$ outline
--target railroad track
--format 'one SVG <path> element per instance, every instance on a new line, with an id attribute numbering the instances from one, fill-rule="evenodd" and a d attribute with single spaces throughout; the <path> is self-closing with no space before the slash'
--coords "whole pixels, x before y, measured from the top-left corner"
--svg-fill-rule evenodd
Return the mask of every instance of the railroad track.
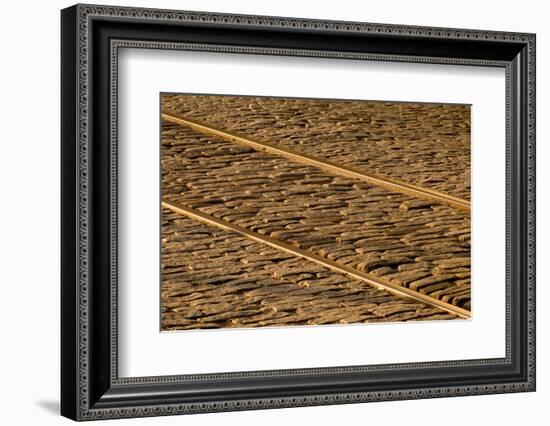
<path id="1" fill-rule="evenodd" d="M 163 208 L 208 225 L 236 233 L 251 240 L 347 276 L 364 284 L 445 312 L 459 318 L 470 318 L 469 301 L 469 265 L 452 260 L 469 258 L 469 249 L 466 245 L 466 236 L 461 242 L 458 238 L 468 235 L 470 202 L 435 190 L 368 173 L 349 167 L 343 167 L 325 159 L 251 138 L 163 110 L 162 118 L 187 130 L 177 136 L 177 142 L 166 142 L 169 150 L 173 149 L 170 161 L 163 165 Z M 353 232 L 353 218 L 361 208 L 380 220 L 379 208 L 389 204 L 388 211 L 398 210 L 400 214 L 390 232 L 397 232 L 400 241 L 404 240 L 409 244 L 393 248 L 386 236 L 374 235 L 373 241 L 381 248 L 375 255 L 357 246 L 357 241 L 342 241 L 325 249 L 309 245 L 308 236 L 315 234 L 318 238 L 325 235 L 337 240 L 346 227 Z M 352 211 L 343 220 L 351 223 L 343 227 L 305 215 L 294 221 L 295 213 L 282 211 L 274 215 L 268 210 L 281 210 L 286 202 L 296 206 L 305 192 L 329 178 L 333 180 L 320 184 L 338 189 L 342 186 L 346 191 L 318 192 L 319 198 L 328 196 L 326 205 L 311 204 L 313 210 L 347 203 Z M 275 176 L 272 183 L 253 178 L 270 195 L 277 192 L 277 187 L 291 187 L 282 204 L 275 198 L 262 205 L 262 198 L 247 194 L 239 201 L 239 193 L 251 191 L 225 177 L 251 176 L 252 170 L 259 165 L 278 169 L 286 167 L 285 163 L 293 164 L 289 171 L 283 170 L 282 175 L 298 177 L 307 176 L 296 190 L 290 183 Z M 239 170 L 228 170 L 226 174 L 209 171 L 202 177 L 193 167 L 194 159 L 227 159 L 224 152 L 233 149 L 238 155 L 231 153 L 230 158 L 241 165 Z M 428 255 L 434 244 L 447 244 L 442 251 L 451 262 Z M 414 256 L 427 261 L 418 262 L 424 269 L 415 269 L 409 258 L 400 255 Z M 181 180 L 181 172 L 190 177 L 192 187 L 189 192 Z M 437 232 L 444 230 L 440 239 L 426 224 L 436 223 Z M 410 215 L 406 216 L 408 228 L 397 221 L 410 209 Z M 342 199 L 344 193 L 354 192 L 355 199 Z M 446 272 L 434 277 L 430 276 L 429 269 Z M 354 256 L 366 262 L 353 263 L 353 250 L 360 252 Z M 371 227 L 377 231 L 385 225 L 375 222 Z M 178 130 L 165 125 L 162 130 L 173 133 Z M 347 256 L 336 257 L 334 253 L 347 251 Z M 214 162 L 214 171 L 226 169 Z M 182 158 L 188 162 L 182 168 L 178 161 Z M 188 153 L 180 158 L 174 160 L 181 152 Z M 358 215 L 355 223 L 364 223 Z M 251 168 L 246 168 L 246 161 L 251 161 Z M 394 269 L 396 274 L 383 275 Z M 354 207 L 354 200 L 363 201 Z M 464 281 L 465 285 L 450 285 Z M 445 220 L 453 225 L 446 228 Z M 399 275 L 407 278 L 401 283 Z M 288 229 L 299 229 L 293 234 Z M 427 201 L 418 204 L 415 199 Z M 422 219 L 429 220 L 422 225 Z M 297 196 L 293 198 L 293 189 Z"/>
<path id="2" fill-rule="evenodd" d="M 311 261 L 331 270 L 342 273 L 376 288 L 382 289 L 399 296 L 415 300 L 430 306 L 441 309 L 458 317 L 466 319 L 470 318 L 470 312 L 464 309 L 395 284 L 378 277 L 364 273 L 355 269 L 307 251 L 297 248 L 278 240 L 250 231 L 245 228 L 200 212 L 191 208 L 171 202 L 163 201 L 162 206 L 176 213 L 184 215 L 192 219 L 229 231 L 235 232 L 253 240 L 298 257 Z"/>
<path id="3" fill-rule="evenodd" d="M 162 95 L 162 108 L 180 117 L 186 117 L 258 141 L 266 141 L 282 147 L 327 160 L 342 166 L 430 189 L 470 201 L 470 107 L 462 105 L 445 105 L 358 101 L 317 100 L 236 96 L 194 95 Z"/>
<path id="4" fill-rule="evenodd" d="M 430 201 L 447 204 L 451 206 L 469 212 L 472 204 L 467 200 L 462 199 L 428 188 L 415 185 L 355 169 L 351 167 L 345 167 L 337 165 L 325 159 L 316 157 L 300 152 L 247 137 L 194 120 L 187 117 L 181 117 L 165 109 L 162 113 L 162 118 L 168 121 L 185 126 L 204 134 L 221 138 L 221 139 L 251 147 L 254 149 L 282 156 L 291 160 L 316 167 L 338 175 L 356 179 L 394 191 L 413 196 Z"/>
<path id="5" fill-rule="evenodd" d="M 454 319 L 456 316 L 412 299 L 397 296 L 310 261 L 254 241 L 240 234 L 203 223 L 163 208 L 162 223 L 163 248 L 162 291 L 162 330 L 183 330 L 228 327 L 248 327 L 408 321 Z"/>

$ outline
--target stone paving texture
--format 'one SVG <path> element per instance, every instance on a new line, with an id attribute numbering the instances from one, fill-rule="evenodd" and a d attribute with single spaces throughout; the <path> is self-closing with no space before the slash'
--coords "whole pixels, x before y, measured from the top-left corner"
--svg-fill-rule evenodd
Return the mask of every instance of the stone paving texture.
<path id="1" fill-rule="evenodd" d="M 466 309 L 470 309 L 470 214 L 443 204 L 434 203 L 334 174 L 275 155 L 202 134 L 183 126 L 162 121 L 162 197 L 302 249 Z M 163 209 L 162 282 L 162 330 L 228 327 L 242 327 L 455 318 L 442 311 L 383 292 L 384 297 L 365 284 L 328 270 L 312 262 L 290 256 L 236 234 L 214 229 Z M 358 140 L 339 138 L 342 132 L 349 136 L 360 127 L 358 118 L 367 108 L 360 102 L 324 102 L 305 111 L 326 109 L 328 124 L 310 111 L 303 116 L 297 100 L 244 99 L 239 108 L 226 97 L 168 96 L 166 104 L 191 118 L 248 135 L 262 131 L 256 117 L 271 114 L 276 122 L 262 121 L 271 144 L 279 133 L 278 141 L 312 148 L 317 140 L 319 145 L 313 155 L 358 162 L 366 143 L 358 149 Z M 375 104 L 391 128 L 388 105 L 409 106 L 411 110 L 402 111 L 393 121 L 405 121 L 410 132 L 417 135 L 408 142 L 419 146 L 420 152 L 413 155 L 431 177 L 421 177 L 423 172 L 410 173 L 394 159 L 387 167 L 392 176 L 469 199 L 469 146 L 464 141 L 469 131 L 469 115 L 453 106 L 445 117 L 448 122 L 442 128 L 423 122 L 417 125 L 425 132 L 415 133 L 415 121 L 423 120 L 423 114 L 415 115 L 416 107 L 424 112 L 425 104 Z M 445 133 L 461 128 L 465 129 L 453 145 L 449 136 L 448 158 L 431 145 L 431 156 L 418 140 L 432 125 L 435 138 L 444 139 Z M 391 154 L 396 158 L 414 151 L 408 145 L 397 150 L 383 144 L 390 138 L 380 130 L 378 138 L 367 151 L 382 152 L 374 156 L 374 163 Z M 403 307 L 389 315 L 379 314 L 387 304 Z M 338 116 L 342 122 L 334 136 L 330 132 L 330 126 Z M 391 144 L 406 140 L 408 132 L 401 132 Z M 353 126 L 349 129 L 342 115 L 347 110 Z M 455 165 L 444 173 L 437 171 L 447 163 Z M 302 129 L 296 127 L 297 116 L 306 122 Z M 449 157 L 463 159 L 461 169 Z M 312 130 L 324 128 L 323 139 Z M 242 295 L 249 290 L 256 296 L 251 299 Z M 334 151 L 330 150 L 329 140 L 334 140 Z M 289 122 L 292 132 L 282 125 Z M 299 141 L 305 131 L 305 143 Z M 281 303 L 289 309 L 278 309 Z M 363 135 L 373 131 L 362 129 Z"/>
<path id="2" fill-rule="evenodd" d="M 312 262 L 283 253 L 234 233 L 210 227 L 164 209 L 162 228 L 162 243 L 163 257 L 162 330 L 182 330 L 214 328 L 336 324 L 422 320 L 445 320 L 454 318 L 445 312 L 417 302 L 397 297 L 385 291 L 375 289 L 363 283 L 322 267 Z"/>
<path id="3" fill-rule="evenodd" d="M 196 95 L 192 96 L 163 96 L 162 106 L 178 114 L 247 136 L 316 156 L 320 156 L 338 164 L 425 187 L 464 199 L 470 200 L 470 107 L 466 105 L 323 100 L 312 101 L 304 99 Z"/>

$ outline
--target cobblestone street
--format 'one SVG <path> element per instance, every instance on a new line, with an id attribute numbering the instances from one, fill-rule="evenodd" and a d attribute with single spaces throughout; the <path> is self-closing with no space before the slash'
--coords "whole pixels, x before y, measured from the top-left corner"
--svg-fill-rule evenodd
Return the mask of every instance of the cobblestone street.
<path id="1" fill-rule="evenodd" d="M 470 215 L 469 211 L 330 172 L 316 167 L 164 120 L 162 124 L 162 199 L 167 202 L 188 207 L 232 226 L 274 240 L 367 275 L 464 310 L 470 311 Z M 218 228 L 163 208 L 162 221 L 162 330 L 418 320 L 458 318 L 447 310 L 381 289 L 311 261 L 248 239 L 239 233 Z M 469 106 L 297 100 L 291 99 L 205 96 L 163 96 L 163 110 L 268 143 L 283 146 L 343 165 L 351 166 L 469 200 L 470 194 Z"/>
<path id="2" fill-rule="evenodd" d="M 470 200 L 470 108 L 462 105 L 318 100 L 314 102 L 305 99 L 217 96 L 163 96 L 163 106 L 179 115 L 197 119 L 213 125 L 315 155 L 320 155 L 338 164 L 352 166 L 406 182 L 424 186 L 465 199 Z"/>

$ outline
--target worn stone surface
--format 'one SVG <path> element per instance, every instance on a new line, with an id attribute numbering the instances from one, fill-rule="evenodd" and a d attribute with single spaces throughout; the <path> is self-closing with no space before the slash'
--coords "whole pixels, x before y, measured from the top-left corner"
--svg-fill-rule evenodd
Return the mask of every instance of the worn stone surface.
<path id="1" fill-rule="evenodd" d="M 447 206 L 427 203 L 416 209 L 401 209 L 404 203 L 417 201 L 411 197 L 351 179 L 332 175 L 311 166 L 290 162 L 283 158 L 199 134 L 187 128 L 166 123 L 164 127 L 163 164 L 163 198 L 173 201 L 256 232 L 291 244 L 365 272 L 374 273 L 427 294 L 437 290 L 440 299 L 447 295 L 445 289 L 454 294 L 460 290 L 450 302 L 462 305 L 468 301 L 462 297 L 469 296 L 470 285 L 463 281 L 469 277 L 469 238 L 470 220 L 468 214 Z M 465 264 L 449 265 L 444 262 L 457 257 L 464 260 Z M 436 288 L 426 285 L 426 281 L 438 279 Z"/>
<path id="2" fill-rule="evenodd" d="M 470 200 L 470 107 L 466 105 L 378 102 L 298 99 L 230 96 L 197 96 L 165 95 L 162 100 L 162 106 L 182 115 L 273 144 L 277 144 L 312 155 L 321 156 L 340 165 L 346 165 L 383 176 L 426 187 L 464 199 Z"/>
<path id="3" fill-rule="evenodd" d="M 202 134 L 183 126 L 163 121 L 162 129 L 162 197 L 255 232 L 282 241 L 326 258 L 466 309 L 470 309 L 470 213 L 444 205 L 429 202 L 349 178 L 340 176 L 272 154 Z M 389 320 L 379 312 L 393 312 L 392 307 L 365 314 L 374 290 L 344 275 L 328 271 L 319 275 L 320 266 L 261 245 L 236 234 L 221 239 L 223 232 L 163 210 L 162 283 L 163 329 L 176 329 L 380 321 Z M 278 124 L 260 121 L 268 134 L 276 134 L 300 147 L 318 144 L 312 155 L 330 158 L 330 140 L 344 161 L 359 161 L 350 148 L 352 139 L 337 139 L 343 124 L 334 135 L 326 130 L 323 139 L 309 139 L 308 128 L 344 113 L 344 109 L 321 113 L 313 106 L 307 111 L 308 123 L 302 130 L 295 127 L 289 140 L 285 134 L 284 119 L 300 115 L 300 105 L 288 104 L 286 99 L 276 109 Z M 248 122 L 253 131 L 261 130 L 257 115 L 274 108 L 267 100 L 254 98 L 246 108 L 238 108 L 226 99 L 214 109 L 213 99 L 203 105 L 200 97 L 190 96 L 187 104 L 174 97 L 169 97 L 170 105 L 185 114 L 184 104 L 194 113 L 188 115 L 223 128 L 243 130 Z M 431 145 L 432 154 L 412 155 L 431 173 L 441 177 L 447 187 L 431 186 L 468 199 L 469 185 L 464 177 L 469 173 L 469 145 L 463 154 L 462 173 L 454 173 L 461 167 L 438 172 L 441 161 L 459 157 L 457 144 L 445 160 L 440 160 L 439 147 Z M 390 320 L 449 319 L 454 317 L 419 304 L 429 311 L 398 307 Z M 367 149 L 376 164 L 392 152 L 398 157 L 407 154 L 410 147 L 380 149 L 381 140 Z M 391 160 L 386 172 L 395 178 L 408 179 L 407 172 L 393 166 Z M 352 118 L 361 116 L 363 106 L 350 103 L 345 109 Z M 460 123 L 465 113 L 452 110 L 445 119 Z M 355 293 L 340 294 L 341 286 L 356 288 L 360 284 L 362 297 Z M 413 138 L 410 143 L 423 151 L 429 148 Z M 243 300 L 238 297 L 244 290 L 255 297 Z M 277 299 L 269 309 L 260 301 Z M 433 134 L 445 133 L 436 125 Z M 458 128 L 459 124 L 447 124 L 443 127 Z M 378 103 L 378 109 L 385 110 L 386 104 Z M 347 303 L 352 294 L 356 305 Z M 415 174 L 418 184 L 422 171 Z M 208 304 L 216 307 L 212 314 Z M 388 293 L 392 300 L 400 299 Z"/>
<path id="4" fill-rule="evenodd" d="M 445 312 L 417 302 L 397 297 L 385 291 L 375 289 L 361 282 L 324 268 L 312 262 L 283 253 L 237 234 L 202 224 L 163 209 L 162 223 L 162 330 L 180 330 L 214 328 L 335 324 L 422 320 L 443 320 L 454 318 Z"/>

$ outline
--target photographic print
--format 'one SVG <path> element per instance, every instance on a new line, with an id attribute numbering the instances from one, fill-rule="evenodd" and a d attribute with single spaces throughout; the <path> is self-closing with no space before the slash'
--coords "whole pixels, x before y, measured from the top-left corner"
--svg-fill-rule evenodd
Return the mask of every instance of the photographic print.
<path id="1" fill-rule="evenodd" d="M 469 319 L 471 310 L 470 267 L 470 105 L 189 94 L 161 94 L 161 331 L 207 329 Z"/>
<path id="2" fill-rule="evenodd" d="M 77 4 L 61 11 L 61 414 L 73 421 L 265 409 L 536 391 L 535 197 L 536 35 L 532 33 L 293 18 Z"/>

